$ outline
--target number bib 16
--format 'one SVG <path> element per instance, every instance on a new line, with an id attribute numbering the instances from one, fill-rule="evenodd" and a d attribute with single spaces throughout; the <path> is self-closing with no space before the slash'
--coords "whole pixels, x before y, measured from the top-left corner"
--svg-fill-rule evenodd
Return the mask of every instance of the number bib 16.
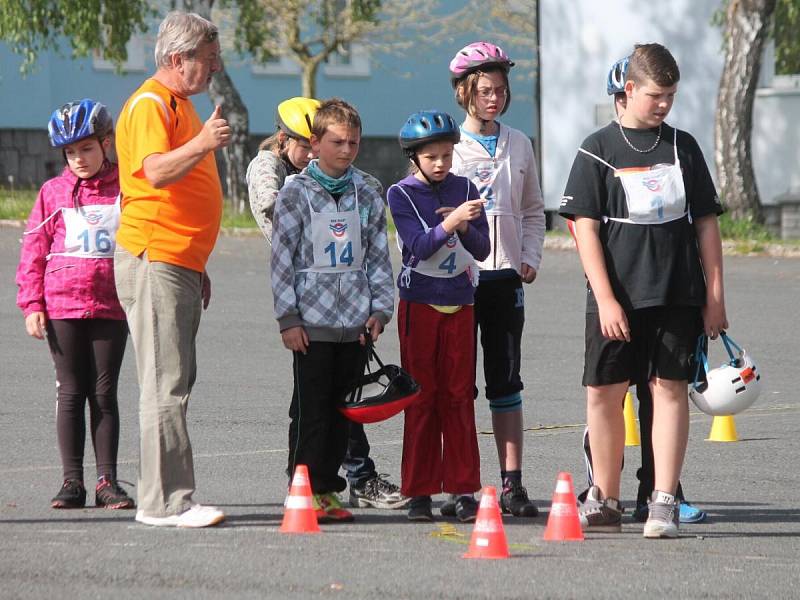
<path id="1" fill-rule="evenodd" d="M 109 205 L 92 205 L 82 206 L 76 209 L 68 208 L 61 209 L 66 229 L 63 252 L 53 254 L 83 258 L 112 258 L 114 253 L 116 232 L 119 226 L 120 215 L 119 204 Z"/>

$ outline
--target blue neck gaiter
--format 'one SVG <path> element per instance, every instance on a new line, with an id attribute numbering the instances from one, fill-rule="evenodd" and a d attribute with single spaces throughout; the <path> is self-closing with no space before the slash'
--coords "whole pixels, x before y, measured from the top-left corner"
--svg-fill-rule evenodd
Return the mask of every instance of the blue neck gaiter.
<path id="1" fill-rule="evenodd" d="M 335 178 L 331 177 L 322 171 L 319 165 L 318 159 L 312 159 L 307 166 L 307 173 L 322 186 L 327 191 L 333 195 L 341 195 L 345 192 L 352 181 L 353 170 L 350 166 L 347 170 L 340 178 Z"/>

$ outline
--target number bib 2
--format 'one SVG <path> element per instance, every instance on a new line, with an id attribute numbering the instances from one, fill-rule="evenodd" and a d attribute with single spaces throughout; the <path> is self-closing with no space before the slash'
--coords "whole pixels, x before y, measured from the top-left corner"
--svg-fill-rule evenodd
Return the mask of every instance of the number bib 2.
<path id="1" fill-rule="evenodd" d="M 507 158 L 499 160 L 492 158 L 488 159 L 473 159 L 465 161 L 458 169 L 458 175 L 464 176 L 471 180 L 478 190 L 482 199 L 486 201 L 485 210 L 487 215 L 500 215 L 513 214 L 513 208 L 508 206 L 511 188 L 511 177 L 510 160 Z"/>
<path id="2" fill-rule="evenodd" d="M 64 251 L 52 255 L 70 256 L 80 258 L 113 258 L 115 247 L 115 237 L 120 221 L 119 197 L 114 205 L 87 205 L 76 208 L 61 208 L 65 226 Z"/>
<path id="3" fill-rule="evenodd" d="M 302 272 L 319 272 L 328 273 L 361 270 L 363 262 L 357 191 L 355 210 L 339 212 L 315 212 L 311 206 L 310 199 L 307 197 L 311 220 L 311 232 L 314 263 Z"/>

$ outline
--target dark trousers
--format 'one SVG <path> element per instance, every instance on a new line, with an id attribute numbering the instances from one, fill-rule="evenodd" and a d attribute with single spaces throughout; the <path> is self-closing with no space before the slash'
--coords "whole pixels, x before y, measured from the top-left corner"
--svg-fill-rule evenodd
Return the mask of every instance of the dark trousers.
<path id="1" fill-rule="evenodd" d="M 649 385 L 645 383 L 636 385 L 636 392 L 638 403 L 638 414 L 640 425 L 641 456 L 642 466 L 637 470 L 636 475 L 639 482 L 639 487 L 637 495 L 637 503 L 646 503 L 649 499 L 655 485 L 655 477 L 654 454 L 652 442 L 653 410 L 653 400 Z M 684 503 L 685 499 L 681 485 L 678 481 L 676 496 L 679 501 Z"/>
<path id="2" fill-rule="evenodd" d="M 47 323 L 48 344 L 55 367 L 57 382 L 57 402 L 56 425 L 64 479 L 83 479 L 83 461 L 86 435 L 85 408 L 87 401 L 89 405 L 91 435 L 96 458 L 97 476 L 106 475 L 116 479 L 117 456 L 119 439 L 119 417 L 117 399 L 117 385 L 128 333 L 127 323 L 123 320 L 93 319 L 54 319 Z"/>
<path id="3" fill-rule="evenodd" d="M 289 448 L 288 472 L 291 478 L 297 464 L 304 464 L 308 467 L 312 490 L 315 494 L 343 491 L 347 483 L 338 473 L 347 449 L 350 423 L 337 409 L 337 405 L 363 372 L 364 358 L 364 348 L 357 342 L 339 343 L 311 341 L 305 354 L 293 352 L 294 388 L 290 409 Z"/>
<path id="4" fill-rule="evenodd" d="M 347 444 L 347 451 L 342 466 L 346 472 L 346 477 L 350 487 L 362 487 L 369 480 L 377 475 L 374 462 L 369 456 L 370 448 L 363 424 L 359 423 L 351 422 Z"/>

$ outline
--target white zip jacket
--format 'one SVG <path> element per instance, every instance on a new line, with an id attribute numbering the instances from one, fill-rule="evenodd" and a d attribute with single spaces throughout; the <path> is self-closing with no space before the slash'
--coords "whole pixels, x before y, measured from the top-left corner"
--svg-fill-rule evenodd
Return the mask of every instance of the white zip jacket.
<path id="1" fill-rule="evenodd" d="M 478 265 L 482 270 L 496 270 L 512 268 L 520 273 L 523 261 L 538 271 L 540 266 L 545 232 L 544 202 L 540 187 L 535 158 L 531 141 L 522 132 L 498 123 L 499 127 L 497 147 L 494 160 L 500 162 L 509 159 L 510 177 L 510 187 L 505 179 L 499 176 L 493 187 L 495 200 L 491 209 L 487 209 L 491 246 L 489 257 Z M 476 160 L 492 162 L 492 158 L 483 146 L 466 134 L 462 134 L 460 143 L 455 144 L 452 170 L 455 174 L 467 177 L 474 182 L 483 195 L 483 185 L 480 177 L 473 166 Z"/>

